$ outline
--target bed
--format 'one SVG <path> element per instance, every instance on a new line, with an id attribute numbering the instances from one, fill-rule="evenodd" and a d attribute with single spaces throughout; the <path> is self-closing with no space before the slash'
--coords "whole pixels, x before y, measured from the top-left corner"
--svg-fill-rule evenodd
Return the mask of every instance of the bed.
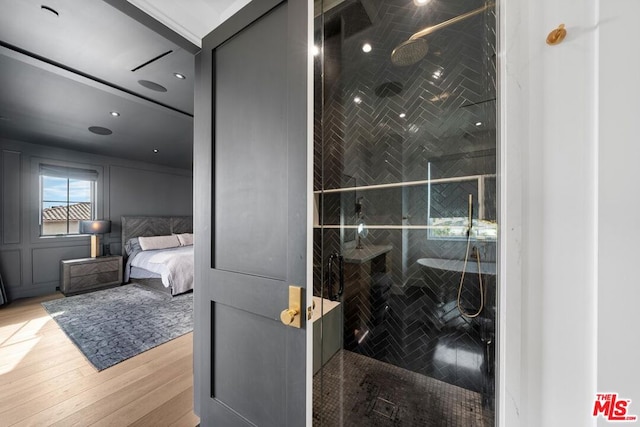
<path id="1" fill-rule="evenodd" d="M 193 220 L 191 216 L 121 216 L 122 251 L 124 262 L 124 283 L 135 282 L 175 295 L 187 292 L 193 289 Z"/>

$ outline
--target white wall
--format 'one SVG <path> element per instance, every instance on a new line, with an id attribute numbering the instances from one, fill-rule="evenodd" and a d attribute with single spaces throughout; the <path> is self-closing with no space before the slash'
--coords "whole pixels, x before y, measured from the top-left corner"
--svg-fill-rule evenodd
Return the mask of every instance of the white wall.
<path id="1" fill-rule="evenodd" d="M 622 398 L 631 398 L 630 414 L 640 416 L 640 337 L 637 331 L 640 312 L 640 287 L 636 266 L 639 262 L 638 243 L 640 235 L 640 203 L 638 196 L 640 145 L 638 126 L 640 119 L 640 29 L 640 2 L 636 0 L 600 0 L 599 92 L 598 225 L 598 353 L 597 387 L 599 392 L 618 392 Z"/>
<path id="2" fill-rule="evenodd" d="M 502 238 L 501 293 L 499 418 L 503 426 L 578 426 L 597 425 L 592 415 L 595 392 L 619 392 L 622 397 L 639 400 L 630 407 L 632 414 L 640 414 L 640 379 L 634 365 L 640 358 L 640 341 L 634 337 L 634 313 L 640 293 L 633 281 L 633 244 L 638 233 L 634 228 L 634 212 L 640 203 L 634 201 L 634 161 L 640 150 L 633 137 L 633 120 L 639 111 L 640 90 L 637 73 L 639 57 L 636 42 L 640 37 L 636 20 L 640 11 L 640 2 L 631 0 L 579 0 L 524 2 L 505 0 L 499 5 L 502 32 L 500 38 L 501 163 L 503 200 L 501 211 Z M 566 23 L 568 34 L 564 42 L 554 47 L 545 44 L 546 35 L 560 23 Z"/>

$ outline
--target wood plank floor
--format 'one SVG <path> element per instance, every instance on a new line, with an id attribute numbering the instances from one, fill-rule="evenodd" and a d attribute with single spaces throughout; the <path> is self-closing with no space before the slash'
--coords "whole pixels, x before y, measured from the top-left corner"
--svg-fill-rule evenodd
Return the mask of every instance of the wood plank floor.
<path id="1" fill-rule="evenodd" d="M 42 301 L 59 298 L 61 293 L 49 296 L 19 300 L 0 310 L 0 426 L 130 426 L 196 426 L 200 422 L 193 412 L 193 393 L 192 332 L 100 372 L 93 367 L 40 305 Z"/>

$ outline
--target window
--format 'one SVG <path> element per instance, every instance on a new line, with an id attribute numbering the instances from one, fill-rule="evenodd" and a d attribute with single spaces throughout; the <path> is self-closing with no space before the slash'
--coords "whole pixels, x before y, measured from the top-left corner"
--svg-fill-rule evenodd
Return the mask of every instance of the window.
<path id="1" fill-rule="evenodd" d="M 96 184 L 99 174 L 94 170 L 89 170 L 40 164 L 40 214 L 41 236 L 68 235 L 79 234 L 79 222 L 83 220 L 90 220 L 95 219 Z"/>
<path id="2" fill-rule="evenodd" d="M 435 240 L 466 240 L 468 231 L 472 239 L 476 240 L 493 241 L 497 240 L 496 205 L 496 186 L 495 175 L 476 175 L 472 176 L 439 179 L 437 184 L 429 184 L 427 191 L 428 206 L 427 211 L 427 217 L 429 229 L 428 238 Z M 468 198 L 471 194 L 473 206 L 472 210 L 473 214 L 471 231 L 469 228 L 469 211 Z"/>

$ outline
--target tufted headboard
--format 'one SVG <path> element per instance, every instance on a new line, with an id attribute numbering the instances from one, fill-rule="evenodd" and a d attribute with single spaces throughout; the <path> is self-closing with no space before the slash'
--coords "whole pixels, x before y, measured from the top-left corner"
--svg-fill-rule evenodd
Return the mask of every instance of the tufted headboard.
<path id="1" fill-rule="evenodd" d="M 193 233 L 193 216 L 121 216 L 121 239 L 123 257 L 126 259 L 125 245 L 128 240 L 134 237 L 145 236 L 154 236 L 187 233 Z"/>

